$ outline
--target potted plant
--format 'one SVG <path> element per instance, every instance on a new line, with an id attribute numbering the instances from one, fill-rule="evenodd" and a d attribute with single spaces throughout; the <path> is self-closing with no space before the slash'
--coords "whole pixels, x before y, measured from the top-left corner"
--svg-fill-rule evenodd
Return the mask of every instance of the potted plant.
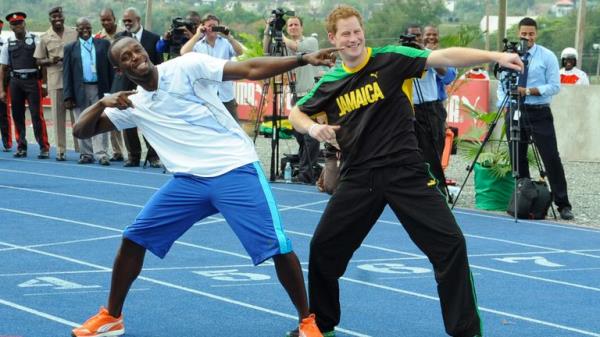
<path id="1" fill-rule="evenodd" d="M 499 121 L 503 121 L 503 116 L 498 116 L 498 113 L 503 114 L 503 112 L 483 112 L 463 103 L 471 115 L 477 122 L 467 133 L 457 138 L 457 144 L 462 157 L 474 163 L 475 207 L 479 209 L 504 211 L 509 203 L 515 186 L 506 135 L 506 130 L 503 123 L 499 129 L 495 127 L 486 144 L 482 144 L 492 125 Z M 533 163 L 533 155 L 530 151 L 528 155 L 529 162 Z"/>

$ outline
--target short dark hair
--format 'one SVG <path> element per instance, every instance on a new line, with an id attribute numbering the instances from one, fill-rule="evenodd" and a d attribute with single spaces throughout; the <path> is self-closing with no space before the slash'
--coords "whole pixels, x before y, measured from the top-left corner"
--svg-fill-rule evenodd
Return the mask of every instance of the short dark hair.
<path id="1" fill-rule="evenodd" d="M 291 16 L 287 18 L 289 19 L 287 20 L 294 19 L 298 19 L 300 23 L 301 26 L 303 26 L 303 19 L 301 17 L 297 16 Z"/>
<path id="2" fill-rule="evenodd" d="M 217 21 L 220 25 L 220 19 L 215 15 L 211 13 L 207 13 L 201 18 L 201 22 L 203 25 L 206 21 L 213 20 Z"/>
<path id="3" fill-rule="evenodd" d="M 102 15 L 103 11 L 104 12 L 110 13 L 114 20 L 115 18 L 114 12 L 112 8 L 105 8 L 101 10 L 99 14 Z"/>
<path id="4" fill-rule="evenodd" d="M 535 20 L 529 17 L 524 17 L 526 18 L 521 19 L 518 25 L 519 29 L 522 26 L 533 26 L 537 29 L 538 28 L 537 23 Z"/>
<path id="5" fill-rule="evenodd" d="M 129 38 L 133 39 L 131 36 L 127 35 L 120 35 L 112 41 L 108 49 L 108 56 L 107 54 L 110 63 L 115 67 L 119 66 L 118 65 L 118 60 L 115 59 L 112 51 L 114 46 L 119 42 L 124 39 Z"/>
<path id="6" fill-rule="evenodd" d="M 408 31 L 412 28 L 419 28 L 421 31 L 422 29 L 421 25 L 414 23 L 410 24 L 406 27 L 406 28 L 404 32 L 406 34 L 408 34 Z"/>

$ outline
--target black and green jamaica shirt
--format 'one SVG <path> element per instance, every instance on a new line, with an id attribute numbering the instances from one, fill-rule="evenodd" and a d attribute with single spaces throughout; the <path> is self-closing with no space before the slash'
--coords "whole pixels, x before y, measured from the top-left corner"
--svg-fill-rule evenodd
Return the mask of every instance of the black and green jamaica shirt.
<path id="1" fill-rule="evenodd" d="M 430 51 L 401 46 L 386 46 L 378 48 L 367 48 L 368 56 L 364 63 L 354 68 L 349 68 L 342 64 L 325 74 L 312 90 L 297 103 L 300 110 L 311 117 L 326 113 L 328 124 L 341 126 L 337 133 L 337 140 L 341 150 L 343 163 L 342 174 L 351 169 L 360 169 L 396 165 L 402 165 L 422 161 L 414 128 L 414 115 L 411 102 L 412 84 L 411 78 L 420 77 L 425 69 L 426 61 Z"/>

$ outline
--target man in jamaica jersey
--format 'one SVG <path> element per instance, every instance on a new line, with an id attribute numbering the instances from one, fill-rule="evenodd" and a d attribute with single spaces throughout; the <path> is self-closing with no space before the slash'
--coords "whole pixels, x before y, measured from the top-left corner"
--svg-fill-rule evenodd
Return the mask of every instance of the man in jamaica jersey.
<path id="1" fill-rule="evenodd" d="M 326 22 L 329 41 L 339 49 L 342 64 L 329 71 L 312 90 L 293 109 L 289 117 L 295 129 L 320 141 L 338 144 L 342 154 L 341 180 L 329 202 L 311 241 L 309 265 L 309 293 L 311 311 L 316 313 L 317 323 L 324 335 L 329 334 L 340 321 L 339 287 L 338 280 L 343 274 L 351 257 L 377 220 L 386 205 L 391 207 L 415 244 L 422 250 L 432 263 L 435 273 L 446 332 L 453 336 L 482 336 L 482 329 L 463 235 L 445 201 L 434 185 L 429 184 L 429 173 L 418 147 L 411 104 L 406 92 L 411 84 L 410 79 L 421 76 L 427 67 L 455 66 L 460 67 L 491 62 L 519 71 L 524 67 L 518 55 L 463 48 L 452 48 L 430 51 L 401 46 L 367 48 L 361 14 L 352 7 L 339 6 L 330 13 Z M 317 124 L 313 119 L 320 114 L 327 114 L 328 125 Z"/>

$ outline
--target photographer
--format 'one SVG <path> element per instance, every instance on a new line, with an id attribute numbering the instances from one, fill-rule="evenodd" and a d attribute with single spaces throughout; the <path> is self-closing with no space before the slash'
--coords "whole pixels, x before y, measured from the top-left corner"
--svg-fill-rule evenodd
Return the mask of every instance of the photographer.
<path id="1" fill-rule="evenodd" d="M 537 24 L 535 20 L 527 17 L 520 21 L 518 26 L 520 38 L 527 39 L 527 51 L 523 56 L 527 62 L 526 70 L 519 76 L 518 91 L 522 101 L 520 121 L 522 142 L 518 143 L 518 178 L 530 177 L 529 166 L 527 158 L 527 151 L 530 139 L 536 147 L 546 170 L 554 201 L 557 206 L 561 219 L 570 220 L 574 218 L 567 192 L 567 184 L 562 163 L 559 155 L 552 113 L 550 107 L 551 98 L 559 92 L 560 86 L 559 66 L 557 58 L 552 51 L 535 43 L 537 36 Z M 503 102 L 507 93 L 502 85 L 498 85 L 498 105 Z M 510 138 L 511 115 L 506 113 L 507 136 L 511 147 Z"/>
<path id="2" fill-rule="evenodd" d="M 228 60 L 243 53 L 243 48 L 239 42 L 233 37 L 227 26 L 220 26 L 220 19 L 213 14 L 205 14 L 201 20 L 201 24 L 194 35 L 189 39 L 181 49 L 181 55 L 185 54 L 192 51 L 209 55 L 218 58 Z M 218 94 L 222 102 L 235 120 L 238 121 L 237 106 L 235 99 L 233 81 L 225 81 L 219 85 Z"/>
<path id="3" fill-rule="evenodd" d="M 272 35 L 281 33 L 282 40 L 286 48 L 287 55 L 294 55 L 298 53 L 309 53 L 318 50 L 318 42 L 316 38 L 303 36 L 303 22 L 301 18 L 297 16 L 290 16 L 285 23 L 286 32 L 288 37 L 277 30 L 284 28 L 276 21 L 283 20 L 284 11 L 280 9 L 274 10 L 274 15 L 268 22 L 265 28 L 263 42 L 263 46 L 265 53 L 270 53 L 272 47 L 273 39 Z M 318 174 L 315 170 L 315 165 L 318 159 L 320 147 L 320 143 L 308 135 L 299 133 L 295 129 L 293 133 L 299 145 L 298 155 L 299 159 L 299 170 L 298 174 L 294 179 L 295 182 L 310 184 L 314 184 L 318 178 Z M 309 65 L 293 69 L 295 80 L 295 90 L 292 105 L 309 93 L 315 83 L 315 77 L 319 77 L 319 68 Z"/>
<path id="4" fill-rule="evenodd" d="M 184 19 L 178 17 L 173 19 L 170 29 L 164 33 L 160 40 L 157 42 L 156 49 L 157 53 L 168 53 L 168 58 L 171 59 L 180 55 L 180 51 L 182 46 L 195 34 L 197 29 L 200 25 L 201 19 L 200 15 L 195 11 L 189 11 Z"/>
<path id="5" fill-rule="evenodd" d="M 445 135 L 446 111 L 440 98 L 440 94 L 438 86 L 438 80 L 442 80 L 448 72 L 448 67 L 428 67 L 422 77 L 413 79 L 413 104 L 416 123 L 416 134 L 425 160 L 429 165 L 432 173 L 442 191 L 445 191 L 445 178 L 441 164 L 441 157 L 443 150 L 445 139 Z M 437 38 L 432 38 L 432 32 L 426 29 L 429 33 L 425 42 L 422 37 L 423 35 L 420 26 L 416 25 L 411 25 L 406 30 L 406 34 L 400 38 L 403 45 L 414 47 L 420 47 L 420 49 L 431 50 L 437 49 Z M 414 41 L 406 41 L 408 37 L 414 37 Z"/>

